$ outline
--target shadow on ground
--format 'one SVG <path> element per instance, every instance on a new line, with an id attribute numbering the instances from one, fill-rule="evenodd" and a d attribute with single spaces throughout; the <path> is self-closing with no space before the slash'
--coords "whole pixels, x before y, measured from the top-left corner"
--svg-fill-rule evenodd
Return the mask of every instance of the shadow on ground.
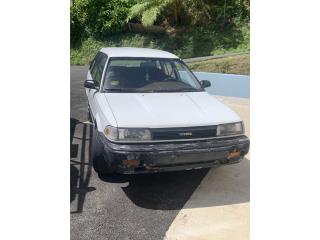
<path id="1" fill-rule="evenodd" d="M 77 198 L 77 210 L 70 213 L 78 213 L 82 212 L 85 199 L 87 193 L 95 190 L 95 187 L 89 187 L 89 183 L 91 176 L 92 170 L 92 166 L 91 162 L 87 162 L 88 157 L 86 156 L 90 151 L 91 146 L 92 126 L 84 124 L 73 118 L 70 118 L 70 153 L 71 157 L 70 174 L 70 202 L 73 202 Z M 77 125 L 81 125 L 82 129 L 82 137 L 78 139 L 79 144 L 73 144 L 73 139 L 76 138 L 75 134 L 75 130 Z M 80 145 L 80 155 L 78 158 L 78 152 L 79 146 Z M 73 158 L 80 159 L 75 161 Z M 89 138 L 86 136 L 89 135 Z"/>
<path id="2" fill-rule="evenodd" d="M 185 204 L 210 170 L 210 176 L 203 185 L 216 184 L 209 189 L 215 191 L 211 198 L 204 201 L 195 202 L 190 208 L 196 208 L 218 206 L 248 202 L 250 197 L 250 160 L 244 159 L 240 164 L 220 167 L 220 168 L 194 170 L 190 171 L 184 171 L 164 173 L 133 175 L 128 175 L 114 174 L 107 176 L 100 176 L 100 179 L 106 182 L 123 183 L 128 182 L 127 186 L 122 188 L 128 198 L 139 207 L 158 210 L 180 210 Z"/>
<path id="3" fill-rule="evenodd" d="M 115 174 L 108 176 L 100 176 L 100 179 L 107 182 L 128 182 L 128 186 L 122 188 L 128 198 L 139 207 L 151 209 L 172 210 L 177 210 L 181 209 L 194 191 L 198 186 L 207 173 L 209 169 L 202 169 L 200 170 L 163 173 L 144 174 L 136 175 L 127 175 Z"/>

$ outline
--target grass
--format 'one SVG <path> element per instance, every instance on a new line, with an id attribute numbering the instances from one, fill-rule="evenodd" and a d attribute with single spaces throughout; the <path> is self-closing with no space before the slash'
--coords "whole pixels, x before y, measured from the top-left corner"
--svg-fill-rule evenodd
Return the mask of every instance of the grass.
<path id="1" fill-rule="evenodd" d="M 249 54 L 245 54 L 243 55 L 231 56 L 229 57 L 214 59 L 198 62 L 188 63 L 188 65 L 192 71 L 199 71 L 210 72 L 225 73 L 236 74 L 249 75 L 250 73 L 250 56 Z"/>
<path id="2" fill-rule="evenodd" d="M 110 36 L 102 40 L 95 39 L 90 37 L 81 41 L 76 45 L 71 47 L 70 58 L 72 65 L 81 65 L 88 64 L 102 47 L 139 47 L 159 49 L 171 52 L 182 58 L 188 58 L 228 53 L 241 52 L 249 50 L 249 26 L 234 26 L 229 28 L 209 29 L 202 29 L 186 30 L 182 33 L 174 35 L 164 35 L 145 33 L 141 34 L 137 33 L 124 33 Z"/>

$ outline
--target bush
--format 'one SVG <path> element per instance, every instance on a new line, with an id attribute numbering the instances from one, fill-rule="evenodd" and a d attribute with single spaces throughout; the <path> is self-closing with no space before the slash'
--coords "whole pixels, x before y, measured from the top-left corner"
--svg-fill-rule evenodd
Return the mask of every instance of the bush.
<path id="1" fill-rule="evenodd" d="M 71 24 L 70 28 L 71 34 L 71 44 L 73 45 L 85 37 L 92 36 L 98 39 L 101 39 L 111 34 L 122 32 L 126 30 L 126 20 L 129 9 L 135 1 L 131 0 L 75 0 L 71 7 L 70 12 L 70 16 Z"/>
<path id="2" fill-rule="evenodd" d="M 103 47 L 139 47 L 159 49 L 171 52 L 182 58 L 187 58 L 237 52 L 249 51 L 249 26 L 245 25 L 240 25 L 229 28 L 215 29 L 211 27 L 205 28 L 198 28 L 191 31 L 184 31 L 178 34 L 172 35 L 137 33 L 124 33 L 111 35 L 102 40 L 98 40 L 94 38 L 90 37 L 82 41 L 80 45 L 71 49 L 71 64 L 87 64 L 94 56 L 99 49 Z"/>

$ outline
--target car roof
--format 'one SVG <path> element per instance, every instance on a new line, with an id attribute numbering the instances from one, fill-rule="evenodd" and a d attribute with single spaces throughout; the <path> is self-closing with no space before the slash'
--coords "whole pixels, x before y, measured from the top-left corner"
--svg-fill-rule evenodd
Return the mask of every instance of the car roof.
<path id="1" fill-rule="evenodd" d="M 108 55 L 108 57 L 141 57 L 160 58 L 173 58 L 177 59 L 178 57 L 175 55 L 171 53 L 164 51 L 155 49 L 143 48 L 123 47 L 111 47 L 107 48 L 102 48 L 100 51 Z"/>

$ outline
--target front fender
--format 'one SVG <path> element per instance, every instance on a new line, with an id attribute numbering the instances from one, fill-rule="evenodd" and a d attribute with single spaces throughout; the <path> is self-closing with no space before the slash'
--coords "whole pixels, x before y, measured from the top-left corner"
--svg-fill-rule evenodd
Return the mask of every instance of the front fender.
<path id="1" fill-rule="evenodd" d="M 94 111 L 92 111 L 95 125 L 97 129 L 99 132 L 103 132 L 104 128 L 108 125 L 114 126 L 116 127 L 117 125 L 116 120 L 108 103 L 105 97 L 102 93 L 97 93 L 95 96 L 94 103 L 94 107 L 95 105 Z"/>
<path id="2" fill-rule="evenodd" d="M 99 115 L 97 114 L 95 117 L 95 124 L 96 128 L 99 132 L 103 132 L 105 126 L 103 125 L 103 121 L 101 121 L 101 119 Z"/>

